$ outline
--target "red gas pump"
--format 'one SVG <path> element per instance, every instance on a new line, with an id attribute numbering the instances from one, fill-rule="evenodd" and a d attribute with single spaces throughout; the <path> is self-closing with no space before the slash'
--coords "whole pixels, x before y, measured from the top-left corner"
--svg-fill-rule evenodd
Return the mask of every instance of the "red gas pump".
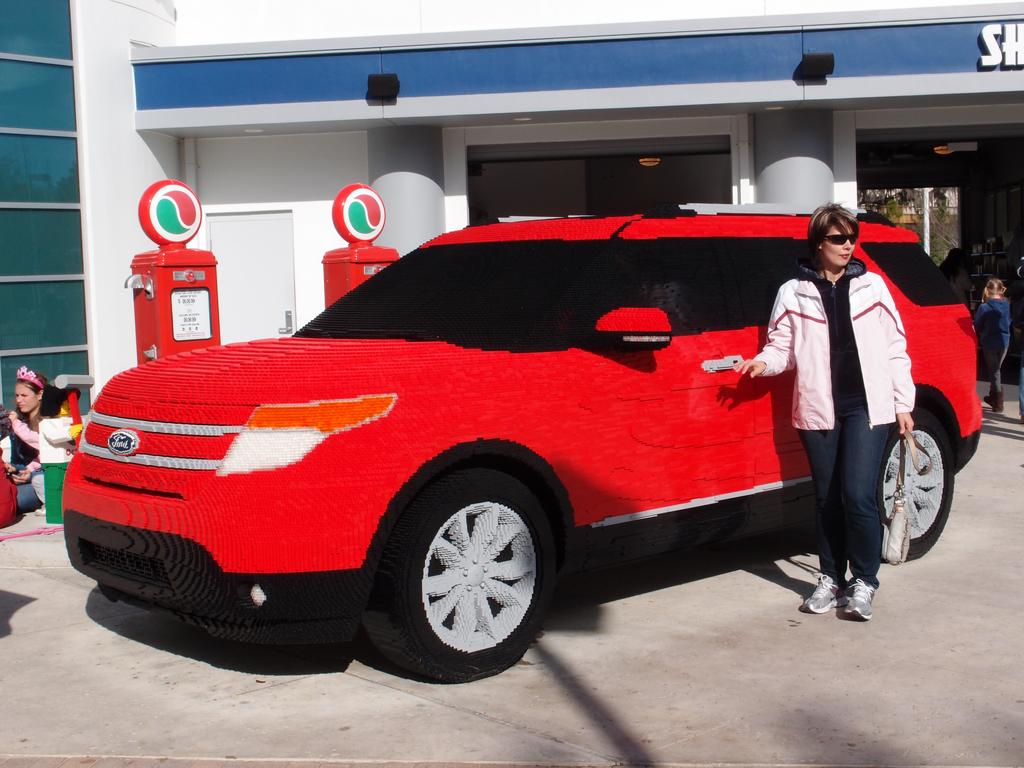
<path id="1" fill-rule="evenodd" d="M 395 249 L 375 246 L 371 243 L 382 233 L 386 220 L 386 212 L 382 199 L 370 186 L 358 183 L 345 186 L 335 198 L 332 208 L 332 218 L 335 228 L 350 245 L 329 251 L 323 257 L 325 305 L 328 306 L 400 257 Z"/>
<path id="2" fill-rule="evenodd" d="M 220 340 L 216 266 L 217 262 L 211 251 L 186 248 L 187 244 L 197 233 L 202 221 L 202 207 L 195 193 L 182 182 L 169 179 L 156 182 L 147 188 L 140 199 L 138 211 L 140 223 L 147 236 L 159 246 L 158 250 L 135 254 L 131 264 L 131 274 L 124 286 L 133 289 L 137 357 L 139 365 L 166 355 L 219 344 Z"/>

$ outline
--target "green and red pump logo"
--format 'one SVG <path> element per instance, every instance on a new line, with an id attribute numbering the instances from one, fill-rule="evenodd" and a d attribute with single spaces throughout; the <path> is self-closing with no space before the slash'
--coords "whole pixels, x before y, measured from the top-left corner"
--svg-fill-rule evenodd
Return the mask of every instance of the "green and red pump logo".
<path id="1" fill-rule="evenodd" d="M 202 207 L 196 194 L 184 183 L 171 179 L 166 179 L 154 183 L 147 188 L 140 199 L 138 211 L 140 224 L 148 237 L 160 246 L 185 244 L 196 235 L 202 222 Z"/>
<path id="2" fill-rule="evenodd" d="M 369 244 L 381 234 L 386 222 L 386 213 L 382 199 L 372 188 L 364 184 L 356 183 L 342 188 L 334 200 L 332 208 L 332 217 L 334 225 L 341 236 L 351 245 Z"/>

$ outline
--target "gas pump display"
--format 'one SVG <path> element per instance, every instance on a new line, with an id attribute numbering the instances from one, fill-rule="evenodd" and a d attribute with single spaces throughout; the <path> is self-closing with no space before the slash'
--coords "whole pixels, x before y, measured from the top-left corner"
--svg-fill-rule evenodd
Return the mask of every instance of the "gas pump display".
<path id="1" fill-rule="evenodd" d="M 173 340 L 182 341 L 208 339 L 212 337 L 210 306 L 210 297 L 208 289 L 176 289 L 171 292 Z"/>
<path id="2" fill-rule="evenodd" d="M 187 244 L 198 233 L 203 217 L 201 203 L 193 191 L 179 180 L 167 179 L 155 183 L 146 189 L 139 202 L 138 215 L 143 232 L 159 246 L 158 250 L 136 254 L 131 265 L 132 273 L 124 285 L 133 290 L 137 358 L 139 364 L 179 352 L 189 351 L 220 343 L 219 316 L 217 293 L 216 259 L 210 251 L 188 248 Z"/>
<path id="3" fill-rule="evenodd" d="M 324 276 L 325 304 L 329 306 L 350 291 L 381 271 L 390 264 L 398 260 L 400 254 L 394 249 L 373 245 L 373 241 L 380 236 L 386 223 L 386 209 L 383 201 L 377 192 L 367 185 L 356 183 L 342 188 L 336 197 L 332 207 L 332 220 L 337 231 L 349 245 L 326 252 L 322 260 Z"/>

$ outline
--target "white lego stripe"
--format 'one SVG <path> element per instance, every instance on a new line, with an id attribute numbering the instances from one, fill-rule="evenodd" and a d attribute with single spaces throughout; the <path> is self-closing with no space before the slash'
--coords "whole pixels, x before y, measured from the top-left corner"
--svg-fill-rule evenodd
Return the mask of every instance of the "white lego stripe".
<path id="1" fill-rule="evenodd" d="M 661 515 L 692 508 L 711 505 L 726 500 L 755 494 L 807 482 L 811 480 L 810 476 L 764 484 L 745 490 L 696 499 L 683 504 L 661 507 L 624 515 L 606 518 L 591 524 L 591 527 L 603 527 L 645 519 L 653 518 Z"/>

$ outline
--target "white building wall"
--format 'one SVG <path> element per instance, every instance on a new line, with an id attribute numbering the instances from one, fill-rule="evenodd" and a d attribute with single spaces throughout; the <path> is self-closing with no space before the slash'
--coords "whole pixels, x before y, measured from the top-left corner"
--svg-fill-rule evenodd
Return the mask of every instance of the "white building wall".
<path id="1" fill-rule="evenodd" d="M 616 0 L 525 0 L 515 3 L 481 2 L 477 0 L 393 0 L 356 6 L 335 0 L 246 0 L 175 0 L 178 16 L 178 44 L 185 45 L 382 35 L 615 23 L 619 24 L 719 18 L 922 8 L 954 8 L 968 14 L 971 6 L 991 5 L 1020 6 L 1010 2 L 997 3 L 965 2 L 958 0 L 868 0 L 854 4 L 841 0 L 721 0 L 715 3 L 682 3 L 677 0 L 636 0 L 627 4 Z"/>
<path id="2" fill-rule="evenodd" d="M 334 228 L 331 217 L 332 202 L 340 189 L 347 184 L 368 181 L 366 133 L 358 132 L 241 138 L 197 139 L 197 193 L 207 214 L 234 213 L 288 212 L 292 214 L 294 238 L 293 248 L 296 300 L 296 328 L 304 325 L 324 308 L 322 259 L 325 252 L 346 245 Z M 197 247 L 209 247 L 205 227 L 196 237 Z"/>
<path id="3" fill-rule="evenodd" d="M 116 373 L 136 364 L 131 292 L 123 287 L 133 254 L 154 248 L 137 223 L 137 204 L 142 191 L 151 181 L 178 174 L 177 140 L 161 135 L 140 136 L 134 129 L 134 81 L 129 59 L 130 45 L 169 45 L 175 42 L 173 7 L 168 0 L 78 0 L 72 4 L 81 197 L 87 321 L 91 372 L 100 386 Z"/>

